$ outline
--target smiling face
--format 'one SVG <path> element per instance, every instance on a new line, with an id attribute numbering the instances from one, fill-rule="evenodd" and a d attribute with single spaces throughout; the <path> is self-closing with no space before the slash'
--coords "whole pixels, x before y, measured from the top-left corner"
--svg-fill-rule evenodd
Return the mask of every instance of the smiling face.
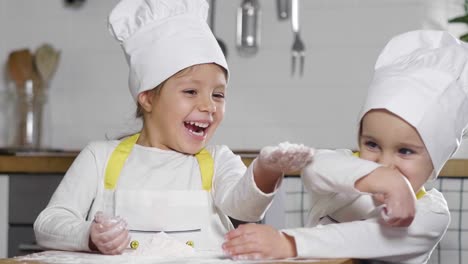
<path id="1" fill-rule="evenodd" d="M 176 74 L 165 81 L 161 88 L 140 93 L 138 98 L 143 111 L 143 129 L 138 144 L 165 149 L 169 149 L 188 154 L 194 154 L 201 150 L 211 138 L 224 117 L 225 105 L 226 76 L 224 69 L 215 64 L 200 64 L 188 68 Z"/>
<path id="2" fill-rule="evenodd" d="M 359 138 L 360 157 L 364 159 L 373 161 L 389 167 L 398 169 L 409 181 L 416 193 L 420 189 L 430 176 L 433 170 L 432 162 L 428 152 L 423 142 L 415 128 L 397 116 L 385 110 L 371 110 L 362 118 L 361 125 L 361 132 Z"/>

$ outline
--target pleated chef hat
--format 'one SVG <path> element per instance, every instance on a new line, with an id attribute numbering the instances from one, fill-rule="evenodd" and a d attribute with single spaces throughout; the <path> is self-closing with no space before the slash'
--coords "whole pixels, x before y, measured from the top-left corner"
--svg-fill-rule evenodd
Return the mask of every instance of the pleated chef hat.
<path id="1" fill-rule="evenodd" d="M 386 109 L 403 119 L 415 128 L 419 133 L 430 155 L 434 168 L 432 179 L 436 178 L 446 162 L 456 151 L 460 145 L 464 131 L 468 124 L 468 44 L 460 41 L 445 31 L 420 30 L 406 33 L 397 36 L 390 40 L 379 56 L 375 66 L 375 73 L 368 92 L 359 120 L 371 109 Z"/>
<path id="2" fill-rule="evenodd" d="M 206 22 L 209 7 L 205 0 L 121 0 L 111 12 L 108 19 L 109 31 L 120 43 L 124 51 L 129 67 L 129 87 L 132 95 L 136 102 L 138 94 L 144 91 L 153 89 L 174 74 L 183 69 L 197 64 L 210 63 L 216 63 L 228 71 L 226 60 L 214 36 Z"/>

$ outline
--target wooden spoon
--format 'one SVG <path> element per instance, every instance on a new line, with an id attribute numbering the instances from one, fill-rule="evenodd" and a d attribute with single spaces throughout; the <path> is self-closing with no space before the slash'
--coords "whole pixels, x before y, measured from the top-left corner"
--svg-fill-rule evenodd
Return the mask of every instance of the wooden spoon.
<path id="1" fill-rule="evenodd" d="M 34 63 L 39 74 L 43 81 L 46 83 L 51 79 L 57 68 L 60 57 L 60 52 L 55 50 L 51 45 L 47 44 L 43 44 L 36 50 L 34 58 Z"/>
<path id="2" fill-rule="evenodd" d="M 8 63 L 8 67 L 7 65 L 9 75 L 12 80 L 14 80 L 18 88 L 23 87 L 26 80 L 30 80 L 32 76 L 33 70 L 33 60 L 32 55 L 28 49 L 24 49 L 20 50 L 15 50 L 9 54 Z"/>

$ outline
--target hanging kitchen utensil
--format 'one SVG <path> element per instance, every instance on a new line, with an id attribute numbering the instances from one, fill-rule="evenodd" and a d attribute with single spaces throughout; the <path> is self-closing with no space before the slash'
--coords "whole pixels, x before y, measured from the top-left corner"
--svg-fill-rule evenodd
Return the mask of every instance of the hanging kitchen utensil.
<path id="1" fill-rule="evenodd" d="M 34 58 L 34 63 L 41 79 L 46 83 L 48 83 L 52 77 L 55 72 L 57 68 L 60 57 L 60 52 L 56 51 L 51 45 L 47 44 L 43 44 L 36 50 Z"/>
<path id="2" fill-rule="evenodd" d="M 300 28 L 299 9 L 300 11 L 299 4 L 299 0 L 291 0 L 291 22 L 294 39 L 293 38 L 292 53 L 292 62 L 291 75 L 295 75 L 297 71 L 301 77 L 303 76 L 305 60 L 305 52 L 306 48 L 300 36 Z"/>
<path id="3" fill-rule="evenodd" d="M 209 25 L 212 31 L 215 36 L 218 43 L 225 57 L 227 57 L 228 53 L 227 52 L 227 47 L 225 43 L 219 38 L 216 36 L 215 31 L 215 10 L 216 2 L 215 0 L 211 0 L 210 2 L 209 13 Z"/>
<path id="4" fill-rule="evenodd" d="M 286 20 L 289 18 L 290 12 L 290 0 L 277 0 L 277 15 L 279 20 Z"/>
<path id="5" fill-rule="evenodd" d="M 251 56 L 257 53 L 258 49 L 260 45 L 260 30 L 261 12 L 259 2 L 258 0 L 243 0 L 240 7 L 238 8 L 237 21 L 237 29 L 236 44 L 238 51 L 241 56 Z"/>

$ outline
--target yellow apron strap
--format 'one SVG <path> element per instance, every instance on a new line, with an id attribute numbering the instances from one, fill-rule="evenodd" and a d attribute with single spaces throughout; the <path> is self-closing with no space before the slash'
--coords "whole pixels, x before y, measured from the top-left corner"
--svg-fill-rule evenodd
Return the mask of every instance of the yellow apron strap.
<path id="1" fill-rule="evenodd" d="M 111 190 L 115 189 L 122 169 L 133 147 L 137 141 L 139 137 L 139 132 L 121 141 L 117 147 L 115 148 L 110 157 L 106 168 L 105 175 L 105 189 Z M 209 191 L 211 190 L 213 174 L 214 172 L 214 161 L 211 155 L 207 150 L 203 148 L 200 152 L 195 155 L 199 164 L 202 180 L 202 186 L 204 190 Z"/>
<path id="2" fill-rule="evenodd" d="M 121 141 L 117 147 L 114 150 L 110 157 L 106 168 L 105 177 L 105 189 L 111 190 L 115 189 L 121 171 L 130 153 L 140 134 L 138 133 L 131 136 Z"/>
<path id="3" fill-rule="evenodd" d="M 426 195 L 427 192 L 426 191 L 424 185 L 416 194 L 417 199 L 421 199 L 424 195 Z"/>
<path id="4" fill-rule="evenodd" d="M 211 190 L 212 184 L 212 180 L 214 172 L 214 161 L 210 153 L 204 148 L 194 156 L 198 159 L 197 160 L 200 168 L 200 172 L 202 177 L 202 186 L 204 190 L 209 191 Z"/>
<path id="5" fill-rule="evenodd" d="M 424 187 L 424 185 L 416 194 L 417 199 L 420 199 L 427 193 Z M 360 152 L 355 152 L 354 151 L 353 156 L 360 157 Z"/>

